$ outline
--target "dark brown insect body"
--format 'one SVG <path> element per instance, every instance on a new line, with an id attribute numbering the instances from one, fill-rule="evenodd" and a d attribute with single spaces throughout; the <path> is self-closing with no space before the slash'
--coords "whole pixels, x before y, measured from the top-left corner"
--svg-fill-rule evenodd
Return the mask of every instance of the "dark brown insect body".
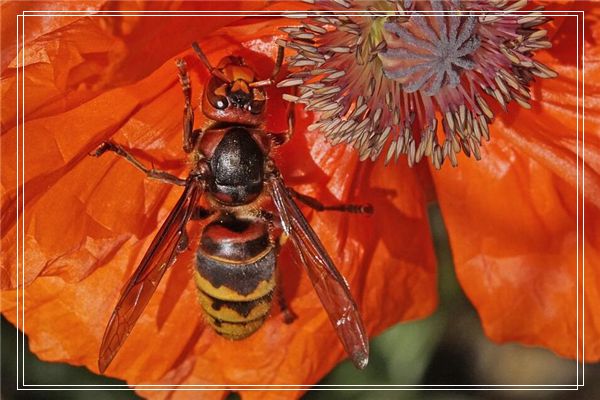
<path id="1" fill-rule="evenodd" d="M 211 171 L 206 196 L 215 203 L 216 215 L 203 229 L 196 257 L 195 279 L 199 292 L 200 301 L 209 322 L 217 332 L 231 339 L 245 338 L 259 328 L 269 313 L 275 284 L 276 247 L 267 221 L 247 206 L 254 204 L 265 189 L 264 180 L 265 159 L 268 151 L 267 144 L 260 145 L 260 136 L 253 136 L 252 131 L 239 125 L 217 130 L 206 130 L 199 146 L 203 158 L 207 160 Z"/>
<path id="2" fill-rule="evenodd" d="M 193 165 L 188 177 L 184 180 L 165 172 L 147 168 L 122 147 L 112 142 L 103 142 L 92 155 L 99 156 L 107 151 L 112 151 L 125 158 L 149 177 L 185 187 L 183 194 L 154 239 L 136 271 L 126 285 L 106 329 L 100 351 L 99 370 L 105 370 L 129 334 L 155 290 L 165 271 L 188 246 L 186 225 L 189 220 L 204 220 L 196 257 L 195 279 L 199 299 L 207 320 L 217 333 L 231 339 L 243 339 L 259 329 L 269 314 L 273 297 L 277 294 L 287 323 L 293 319 L 276 287 L 277 279 L 276 259 L 281 243 L 290 238 L 347 352 L 357 367 L 364 368 L 368 360 L 368 344 L 358 311 L 343 277 L 338 272 L 323 246 L 295 203 L 294 198 L 320 211 L 333 210 L 369 214 L 372 207 L 346 204 L 325 207 L 317 200 L 286 187 L 270 155 L 272 148 L 282 144 L 291 136 L 293 127 L 293 108 L 288 115 L 289 129 L 284 133 L 270 133 L 263 129 L 266 95 L 262 88 L 272 83 L 271 79 L 257 80 L 253 71 L 239 57 L 226 57 L 216 68 L 212 67 L 199 47 L 194 43 L 194 50 L 212 74 L 203 94 L 202 112 L 215 122 L 205 131 L 193 130 L 194 115 L 191 103 L 191 88 L 184 60 L 177 61 L 185 99 L 184 118 L 184 151 L 192 155 Z M 283 49 L 280 48 L 273 78 L 278 73 L 283 58 Z"/>

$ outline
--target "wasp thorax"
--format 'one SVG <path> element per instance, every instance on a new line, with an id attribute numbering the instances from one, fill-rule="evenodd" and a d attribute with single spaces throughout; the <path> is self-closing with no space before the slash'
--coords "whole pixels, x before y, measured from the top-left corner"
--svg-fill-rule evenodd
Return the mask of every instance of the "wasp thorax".
<path id="1" fill-rule="evenodd" d="M 279 86 L 298 86 L 298 95 L 285 95 L 287 100 L 305 104 L 307 110 L 318 112 L 318 119 L 310 128 L 321 130 L 333 144 L 348 143 L 358 150 L 361 160 L 369 158 L 374 160 L 384 153 L 386 163 L 405 153 L 411 166 L 427 155 L 438 169 L 447 158 L 453 166 L 457 165 L 457 154 L 462 152 L 479 160 L 482 141 L 489 140 L 489 125 L 495 116 L 487 102 L 493 98 L 505 109 L 512 100 L 524 108 L 530 108 L 530 85 L 535 77 L 546 78 L 555 77 L 556 73 L 533 58 L 536 50 L 552 47 L 540 26 L 549 20 L 538 9 L 525 13 L 511 14 L 528 6 L 527 0 L 482 1 L 450 0 L 397 0 L 362 2 L 347 0 L 311 1 L 324 10 L 334 10 L 338 13 L 318 13 L 302 21 L 301 25 L 281 29 L 289 35 L 284 44 L 297 52 L 290 60 L 290 74 Z M 366 10 L 367 15 L 342 13 L 354 9 Z"/>

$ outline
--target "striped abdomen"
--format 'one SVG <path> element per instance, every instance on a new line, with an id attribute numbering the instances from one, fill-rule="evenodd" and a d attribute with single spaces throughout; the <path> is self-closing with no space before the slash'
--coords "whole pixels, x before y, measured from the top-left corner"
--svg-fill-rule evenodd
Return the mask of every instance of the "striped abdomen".
<path id="1" fill-rule="evenodd" d="M 232 215 L 223 215 L 219 219 L 206 226 L 202 233 L 200 245 L 196 257 L 195 281 L 198 288 L 200 302 L 205 312 L 208 321 L 219 334 L 230 339 L 242 339 L 250 335 L 260 327 L 270 312 L 272 295 L 275 285 L 275 273 L 276 257 L 275 250 L 270 241 L 266 224 L 258 220 L 241 220 Z"/>

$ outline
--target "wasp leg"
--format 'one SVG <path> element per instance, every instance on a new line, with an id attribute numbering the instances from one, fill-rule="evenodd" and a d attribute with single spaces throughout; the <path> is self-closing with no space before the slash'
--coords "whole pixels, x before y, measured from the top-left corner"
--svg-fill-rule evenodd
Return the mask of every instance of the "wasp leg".
<path id="1" fill-rule="evenodd" d="M 186 180 L 161 170 L 151 169 L 146 167 L 138 160 L 120 145 L 110 141 L 106 141 L 99 145 L 94 152 L 90 153 L 91 156 L 98 157 L 108 151 L 111 151 L 124 158 L 135 167 L 144 173 L 147 177 L 167 183 L 180 186 L 186 186 Z"/>
<path id="2" fill-rule="evenodd" d="M 283 63 L 284 55 L 284 47 L 282 46 L 278 46 L 278 49 L 276 61 L 271 75 L 271 79 L 274 79 L 278 74 L 280 70 Z"/>
<path id="3" fill-rule="evenodd" d="M 213 212 L 201 206 L 196 206 L 192 212 L 191 217 L 190 215 L 190 220 L 202 220 L 207 218 L 213 214 Z M 188 250 L 192 250 L 189 246 L 189 235 L 186 229 L 183 229 L 179 242 L 176 249 L 178 253 L 182 253 Z"/>
<path id="4" fill-rule="evenodd" d="M 177 253 L 181 254 L 187 250 L 190 250 L 189 245 L 189 236 L 186 229 L 184 228 L 181 234 L 181 238 L 180 238 L 176 249 Z"/>
<path id="5" fill-rule="evenodd" d="M 282 145 L 289 141 L 292 137 L 294 133 L 295 117 L 295 103 L 289 102 L 287 106 L 287 118 L 288 126 L 287 131 L 283 132 L 275 133 L 269 133 L 273 145 L 277 147 Z M 297 92 L 296 86 L 292 90 L 293 94 Z"/>
<path id="6" fill-rule="evenodd" d="M 183 127 L 184 131 L 183 148 L 186 153 L 190 153 L 194 148 L 202 132 L 200 129 L 195 130 L 193 129 L 194 121 L 194 112 L 191 103 L 191 85 L 186 63 L 183 59 L 177 59 L 176 62 L 180 82 L 184 96 L 185 102 L 183 116 Z"/>
<path id="7" fill-rule="evenodd" d="M 295 116 L 295 103 L 289 101 L 286 112 L 287 114 L 288 127 L 287 131 L 278 133 L 268 133 L 271 139 L 274 146 L 280 146 L 284 144 L 292 138 L 294 132 Z M 274 79 L 279 72 L 283 63 L 284 57 L 284 47 L 279 45 L 278 50 L 277 57 L 273 71 L 270 79 Z M 292 90 L 291 95 L 296 97 L 297 89 L 294 85 L 291 90 Z"/>
<path id="8" fill-rule="evenodd" d="M 276 288 L 276 294 L 279 308 L 282 314 L 284 323 L 291 324 L 298 317 L 289 307 L 285 298 L 283 288 L 279 272 L 278 272 L 276 277 L 277 281 Z"/>
<path id="9" fill-rule="evenodd" d="M 319 212 L 324 211 L 336 211 L 353 213 L 360 214 L 373 214 L 373 206 L 370 204 L 350 204 L 344 203 L 336 205 L 325 205 L 315 198 L 302 194 L 291 188 L 288 189 L 291 195 L 298 200 Z"/>
<path id="10" fill-rule="evenodd" d="M 276 282 L 275 289 L 279 308 L 283 316 L 283 319 L 286 324 L 292 323 L 298 316 L 289 308 L 285 299 L 282 282 L 280 276 L 279 267 L 276 273 Z M 280 235 L 277 240 L 274 233 L 277 229 L 275 216 L 270 212 L 266 210 L 259 210 L 257 217 L 267 223 L 269 233 L 269 237 L 276 249 L 277 253 L 279 252 L 287 237 L 284 235 Z"/>

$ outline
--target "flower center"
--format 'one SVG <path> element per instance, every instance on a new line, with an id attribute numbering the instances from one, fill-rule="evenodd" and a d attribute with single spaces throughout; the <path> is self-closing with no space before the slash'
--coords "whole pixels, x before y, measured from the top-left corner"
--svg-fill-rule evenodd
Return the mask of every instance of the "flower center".
<path id="1" fill-rule="evenodd" d="M 436 95 L 445 86 L 456 87 L 460 81 L 460 73 L 463 69 L 470 70 L 474 69 L 475 65 L 470 56 L 480 47 L 480 38 L 476 35 L 477 21 L 475 16 L 446 15 L 438 14 L 436 15 L 413 15 L 407 21 L 398 20 L 384 23 L 384 39 L 387 45 L 385 50 L 379 53 L 385 76 L 398 81 L 403 84 L 403 89 L 410 94 L 421 89 L 428 96 Z"/>
<path id="2" fill-rule="evenodd" d="M 298 95 L 286 95 L 287 100 L 305 104 L 307 109 L 318 112 L 318 120 L 310 127 L 321 130 L 333 144 L 345 142 L 353 145 L 359 152 L 361 159 L 375 159 L 384 152 L 386 163 L 404 153 L 410 166 L 427 156 L 438 169 L 447 158 L 454 167 L 457 163 L 456 154 L 460 152 L 480 158 L 480 144 L 489 138 L 489 125 L 495 117 L 485 98 L 494 98 L 504 109 L 513 100 L 526 109 L 531 98 L 529 87 L 534 77 L 553 78 L 557 73 L 533 59 L 535 50 L 552 47 L 546 36 L 546 30 L 538 28 L 549 20 L 537 10 L 518 14 L 511 13 L 527 6 L 527 0 L 484 1 L 480 0 L 394 0 L 369 2 L 345 0 L 310 0 L 325 10 L 305 20 L 301 26 L 283 28 L 288 35 L 285 45 L 297 52 L 290 59 L 290 76 L 277 86 L 298 86 Z M 355 7 L 362 13 L 342 13 Z"/>

